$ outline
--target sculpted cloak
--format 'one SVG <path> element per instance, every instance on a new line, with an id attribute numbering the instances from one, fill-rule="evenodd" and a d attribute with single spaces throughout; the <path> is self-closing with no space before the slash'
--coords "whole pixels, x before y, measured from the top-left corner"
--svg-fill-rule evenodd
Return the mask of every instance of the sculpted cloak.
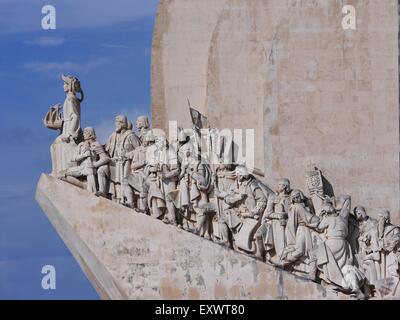
<path id="1" fill-rule="evenodd" d="M 64 121 L 63 126 L 62 133 L 64 137 L 71 137 L 75 140 L 78 138 L 80 130 L 80 100 L 76 97 L 74 93 L 69 92 L 66 97 L 63 107 L 63 115 Z"/>

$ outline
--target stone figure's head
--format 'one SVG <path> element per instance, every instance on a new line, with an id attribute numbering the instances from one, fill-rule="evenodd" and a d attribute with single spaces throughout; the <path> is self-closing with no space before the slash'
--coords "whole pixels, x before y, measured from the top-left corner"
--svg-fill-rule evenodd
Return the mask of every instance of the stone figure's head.
<path id="1" fill-rule="evenodd" d="M 295 190 L 292 190 L 290 197 L 291 198 L 291 202 L 295 204 L 296 203 L 303 203 L 305 201 L 305 197 L 301 190 L 293 189 Z"/>
<path id="2" fill-rule="evenodd" d="M 156 139 L 156 138 L 152 130 L 148 130 L 150 131 L 147 131 L 144 137 L 143 144 L 146 146 L 150 145 L 155 143 Z"/>
<path id="3" fill-rule="evenodd" d="M 354 215 L 357 221 L 362 221 L 366 220 L 367 216 L 366 209 L 362 206 L 358 206 L 353 209 Z"/>
<path id="4" fill-rule="evenodd" d="M 282 193 L 284 192 L 289 193 L 290 191 L 290 183 L 289 179 L 285 178 L 279 179 L 277 189 L 278 193 Z"/>
<path id="5" fill-rule="evenodd" d="M 385 226 L 391 223 L 390 212 L 389 210 L 384 210 L 378 214 L 378 232 L 381 236 L 384 234 Z"/>
<path id="6" fill-rule="evenodd" d="M 115 122 L 116 132 L 121 132 L 123 130 L 127 130 L 128 128 L 128 122 L 127 117 L 122 115 L 119 115 L 115 118 Z"/>
<path id="7" fill-rule="evenodd" d="M 391 222 L 390 211 L 388 210 L 383 210 L 383 211 L 379 213 L 379 220 L 384 222 L 386 224 L 390 224 Z"/>
<path id="8" fill-rule="evenodd" d="M 66 75 L 61 75 L 62 79 L 64 82 L 64 92 L 70 92 L 74 93 L 78 92 L 82 92 L 80 81 L 75 77 L 70 75 L 64 76 Z"/>
<path id="9" fill-rule="evenodd" d="M 149 120 L 147 116 L 139 116 L 136 121 L 136 128 L 140 131 L 142 129 L 148 129 L 150 127 L 149 122 Z"/>
<path id="10" fill-rule="evenodd" d="M 324 203 L 321 207 L 321 216 L 328 215 L 334 215 L 338 213 L 336 211 L 332 204 L 326 203 Z"/>
<path id="11" fill-rule="evenodd" d="M 400 250 L 400 233 L 398 233 L 393 235 L 392 235 L 386 239 L 385 240 L 385 251 L 392 252 L 399 252 Z"/>
<path id="12" fill-rule="evenodd" d="M 245 165 L 240 165 L 236 167 L 235 172 L 236 175 L 239 181 L 243 181 L 248 179 L 250 175 Z"/>
<path id="13" fill-rule="evenodd" d="M 96 136 L 95 129 L 91 127 L 87 127 L 85 128 L 84 128 L 83 132 L 84 140 L 86 141 L 91 140 L 95 140 L 96 138 Z"/>

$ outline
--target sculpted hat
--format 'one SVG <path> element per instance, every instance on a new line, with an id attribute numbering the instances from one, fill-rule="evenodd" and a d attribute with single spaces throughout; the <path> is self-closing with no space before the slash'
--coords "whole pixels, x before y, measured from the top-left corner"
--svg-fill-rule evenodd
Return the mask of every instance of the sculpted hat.
<path id="1" fill-rule="evenodd" d="M 304 202 L 305 198 L 305 197 L 302 191 L 298 189 L 293 189 L 290 195 L 291 199 L 292 198 L 296 195 L 300 195 L 301 200 L 303 200 Z"/>
<path id="2" fill-rule="evenodd" d="M 246 166 L 242 165 L 238 165 L 236 168 L 236 172 L 241 175 L 244 176 L 248 176 L 249 174 L 248 170 L 247 170 Z"/>
<path id="3" fill-rule="evenodd" d="M 73 76 L 69 75 L 61 75 L 62 80 L 67 84 L 70 86 L 70 90 L 73 91 L 77 91 L 77 92 L 81 91 L 81 88 L 79 79 Z"/>

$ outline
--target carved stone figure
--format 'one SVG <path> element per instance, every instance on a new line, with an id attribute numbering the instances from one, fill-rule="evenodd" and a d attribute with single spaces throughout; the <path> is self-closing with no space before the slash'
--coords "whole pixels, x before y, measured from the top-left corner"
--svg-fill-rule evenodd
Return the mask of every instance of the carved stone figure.
<path id="1" fill-rule="evenodd" d="M 132 132 L 131 127 L 126 117 L 127 116 L 120 115 L 116 117 L 115 122 L 116 130 L 109 138 L 106 144 L 106 150 L 109 154 L 112 160 L 111 164 L 111 180 L 113 183 L 114 188 L 113 193 L 115 199 L 120 203 L 133 207 L 133 203 L 130 202 L 132 198 L 132 191 L 128 183 L 124 180 L 130 172 L 131 160 L 127 155 L 130 152 L 136 149 L 140 145 L 139 140 L 136 135 Z"/>
<path id="2" fill-rule="evenodd" d="M 288 213 L 288 220 L 286 230 L 286 238 L 287 244 L 282 254 L 282 265 L 287 266 L 285 265 L 303 264 L 306 268 L 301 270 L 307 273 L 307 278 L 311 280 L 315 280 L 317 275 L 317 260 L 315 254 L 316 235 L 312 236 L 314 231 L 309 227 L 319 223 L 320 219 L 314 214 L 308 206 L 304 194 L 299 190 L 293 190 L 290 196 L 291 204 Z"/>
<path id="3" fill-rule="evenodd" d="M 76 77 L 72 76 L 66 76 L 62 75 L 62 79 L 64 82 L 64 91 L 67 95 L 63 107 L 63 124 L 62 135 L 61 137 L 63 141 L 68 143 L 71 140 L 77 140 L 79 135 L 80 129 L 80 105 L 84 98 L 84 95 L 81 87 L 80 82 Z M 81 97 L 79 99 L 75 94 L 80 93 Z"/>
<path id="4" fill-rule="evenodd" d="M 390 212 L 386 210 L 379 214 L 378 227 L 379 245 L 381 256 L 381 278 L 383 279 L 389 277 L 399 278 L 399 268 L 398 251 L 397 249 L 400 236 L 400 228 L 397 226 L 391 224 L 390 216 Z"/>
<path id="5" fill-rule="evenodd" d="M 232 188 L 232 186 L 235 182 L 236 178 L 235 167 L 233 164 L 221 164 L 215 167 L 214 178 L 214 193 L 216 205 L 216 218 L 215 229 L 219 231 L 214 230 L 214 234 L 218 237 L 220 242 L 229 245 L 230 243 L 229 238 L 223 238 L 227 236 L 226 231 L 225 234 L 221 231 L 220 218 L 223 213 L 229 206 L 224 200 L 227 196 Z M 224 226 L 221 227 L 224 228 Z"/>
<path id="6" fill-rule="evenodd" d="M 148 204 L 150 212 L 150 215 L 157 219 L 161 219 L 164 215 L 166 207 L 165 194 L 163 188 L 163 184 L 161 178 L 161 169 L 159 165 L 155 163 L 148 165 L 149 175 L 146 180 L 146 182 L 149 186 L 148 193 Z"/>
<path id="7" fill-rule="evenodd" d="M 60 129 L 61 133 L 54 142 L 51 147 L 52 169 L 52 175 L 55 176 L 64 171 L 68 168 L 73 157 L 76 152 L 77 145 L 82 141 L 80 122 L 80 105 L 84 97 L 79 80 L 73 76 L 66 76 L 62 75 L 62 79 L 64 82 L 64 91 L 66 95 L 62 110 L 62 117 L 61 114 L 61 105 L 52 106 L 44 119 L 44 123 L 47 128 L 53 129 Z M 79 92 L 80 94 L 80 98 L 76 97 Z"/>
<path id="8" fill-rule="evenodd" d="M 146 133 L 149 129 L 150 128 L 148 116 L 139 116 L 136 121 L 136 127 L 138 131 L 138 137 L 140 141 L 140 143 L 143 143 L 144 137 Z"/>
<path id="9" fill-rule="evenodd" d="M 197 168 L 199 161 L 193 149 L 193 146 L 190 142 L 190 140 L 183 130 L 180 130 L 178 137 L 178 158 L 180 169 L 180 173 L 178 177 L 178 183 L 176 192 L 168 194 L 174 201 L 175 206 L 179 211 L 183 218 L 183 222 L 182 227 L 185 229 L 190 229 L 189 225 L 192 220 L 192 215 L 194 212 L 192 204 L 191 186 L 192 184 L 192 174 Z"/>
<path id="10" fill-rule="evenodd" d="M 228 206 L 220 216 L 219 226 L 223 241 L 228 244 L 227 240 L 233 237 L 233 246 L 238 250 L 244 251 L 252 254 L 256 254 L 257 248 L 254 236 L 259 226 L 266 207 L 266 198 L 256 179 L 250 174 L 245 166 L 240 165 L 235 168 L 236 179 L 224 200 Z"/>
<path id="11" fill-rule="evenodd" d="M 163 148 L 160 143 L 156 143 L 156 138 L 151 130 L 150 130 L 145 133 L 145 140 L 149 142 L 149 144 L 146 149 L 146 163 L 145 172 L 148 172 L 148 176 L 146 180 L 148 187 L 148 203 L 150 214 L 154 217 L 158 219 L 162 219 L 166 211 L 166 203 L 165 198 L 164 185 L 162 179 L 162 162 L 164 153 L 162 149 Z"/>
<path id="12" fill-rule="evenodd" d="M 365 276 L 355 267 L 350 245 L 347 240 L 348 234 L 348 219 L 350 212 L 351 204 L 351 200 L 350 196 L 344 196 L 336 199 L 335 207 L 329 203 L 323 204 L 321 213 L 322 217 L 321 221 L 318 225 L 317 230 L 324 233 L 324 241 L 318 246 L 316 254 L 317 256 L 317 264 L 320 271 L 319 277 L 328 284 L 356 293 L 359 297 L 363 297 L 362 288 L 364 284 Z"/>
<path id="13" fill-rule="evenodd" d="M 272 262 L 279 263 L 286 245 L 286 232 L 285 232 L 288 216 L 288 212 L 290 205 L 290 181 L 287 179 L 282 179 L 278 181 L 278 187 L 275 194 L 270 194 L 268 198 L 266 211 L 261 226 L 257 232 L 256 236 L 260 245 L 260 250 L 259 255 L 262 259 L 264 255 L 263 250 L 264 249 L 267 256 L 266 259 Z M 264 245 L 261 247 L 261 239 Z"/>
<path id="14" fill-rule="evenodd" d="M 375 284 L 377 280 L 381 278 L 380 271 L 380 263 L 379 240 L 378 234 L 377 221 L 373 219 L 368 216 L 364 207 L 359 206 L 359 207 L 354 208 L 354 214 L 359 224 L 358 233 L 359 253 L 357 254 L 358 264 L 368 280 L 370 284 Z"/>
<path id="15" fill-rule="evenodd" d="M 195 232 L 203 237 L 206 235 L 211 238 L 212 234 L 211 227 L 211 214 L 215 212 L 215 208 L 209 204 L 209 195 L 212 184 L 212 174 L 209 166 L 197 160 L 190 155 L 188 160 L 183 160 L 180 172 L 178 189 L 179 191 L 179 203 L 177 207 L 182 210 L 187 223 L 196 221 Z M 189 229 L 189 223 L 185 226 Z"/>
<path id="16" fill-rule="evenodd" d="M 124 182 L 133 188 L 133 192 L 128 192 L 128 202 L 133 203 L 135 198 L 137 198 L 137 205 L 133 207 L 140 212 L 149 213 L 148 197 L 149 191 L 149 184 L 147 180 L 150 174 L 150 166 L 152 165 L 156 168 L 158 164 L 156 157 L 157 157 L 156 152 L 157 147 L 155 144 L 155 137 L 152 131 L 148 131 L 143 138 L 143 143 L 132 151 L 126 154 L 127 158 L 131 159 L 131 171 L 125 178 Z"/>
<path id="17" fill-rule="evenodd" d="M 77 148 L 77 151 L 72 160 L 78 165 L 67 169 L 63 175 L 63 177 L 73 177 L 77 178 L 82 177 L 86 177 L 87 181 L 87 190 L 100 196 L 107 197 L 107 179 L 110 175 L 109 167 L 108 164 L 110 160 L 103 147 L 96 139 L 95 129 L 89 127 L 84 129 L 83 133 L 84 137 L 84 141 L 79 144 Z"/>
<path id="18" fill-rule="evenodd" d="M 206 237 L 210 239 L 213 237 L 212 218 L 215 212 L 215 207 L 211 202 L 210 204 L 209 195 L 213 186 L 212 183 L 212 174 L 211 169 L 209 165 L 204 163 L 199 163 L 196 168 L 195 167 L 191 176 L 192 181 L 190 193 L 192 205 L 194 211 L 196 215 L 196 233 L 202 237 Z"/>
<path id="19" fill-rule="evenodd" d="M 176 152 L 173 151 L 171 145 L 168 151 L 168 142 L 164 140 L 160 150 L 161 154 L 165 153 L 165 157 L 163 156 L 159 161 L 161 176 L 163 187 L 164 196 L 166 204 L 167 211 L 163 221 L 165 223 L 174 225 L 178 225 L 179 219 L 173 200 L 170 196 L 170 193 L 174 192 L 177 187 L 177 183 L 180 172 L 180 170 Z"/>

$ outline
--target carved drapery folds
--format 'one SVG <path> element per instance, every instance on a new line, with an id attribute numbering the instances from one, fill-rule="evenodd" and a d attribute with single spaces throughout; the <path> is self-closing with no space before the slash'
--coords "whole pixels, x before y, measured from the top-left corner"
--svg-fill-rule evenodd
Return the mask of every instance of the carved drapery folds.
<path id="1" fill-rule="evenodd" d="M 215 142 L 217 131 L 209 126 L 207 119 L 194 109 L 190 109 L 194 125 L 190 135 L 183 129 L 179 129 L 176 141 L 168 141 L 150 128 L 147 116 L 139 117 L 136 122 L 136 134 L 127 116 L 120 115 L 115 118 L 115 129 L 104 146 L 98 142 L 94 128 L 80 129 L 80 106 L 83 96 L 79 80 L 71 76 L 63 77 L 65 91 L 67 95 L 62 118 L 60 106 L 52 107 L 44 119 L 45 127 L 62 130 L 52 147 L 53 175 L 88 191 L 178 227 L 225 246 L 301 276 L 362 299 L 373 297 L 399 296 L 400 228 L 391 223 L 390 212 L 385 210 L 380 213 L 378 221 L 368 216 L 367 209 L 361 206 L 352 207 L 350 195 L 335 196 L 327 188 L 321 172 L 315 167 L 308 168 L 305 175 L 308 197 L 300 190 L 292 190 L 289 179 L 283 178 L 277 182 L 276 190 L 272 191 L 243 164 L 228 162 L 219 150 L 213 150 L 214 143 L 207 145 L 219 163 L 207 161 L 200 149 L 202 145 L 199 131 L 206 122 L 210 141 Z M 75 96 L 78 91 L 82 94 L 80 100 Z M 226 150 L 232 146 L 223 146 Z"/>

